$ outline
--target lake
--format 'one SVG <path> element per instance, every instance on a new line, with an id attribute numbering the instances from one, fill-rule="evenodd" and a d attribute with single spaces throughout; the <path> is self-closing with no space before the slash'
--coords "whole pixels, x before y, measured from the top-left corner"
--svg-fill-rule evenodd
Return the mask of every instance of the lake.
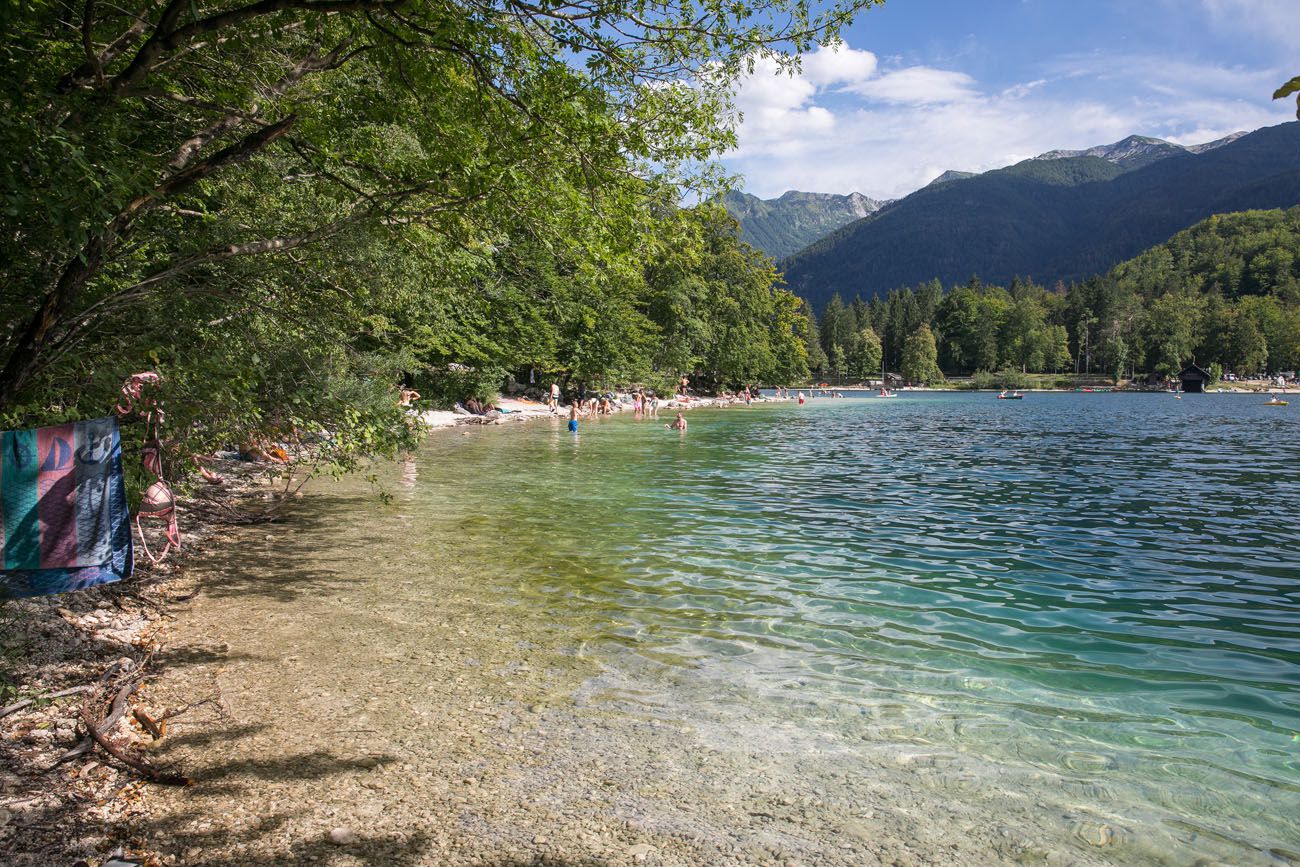
<path id="1" fill-rule="evenodd" d="M 317 563 L 379 539 L 372 559 L 321 568 L 367 571 L 367 581 L 345 591 L 349 607 L 384 604 L 408 613 L 438 602 L 421 596 L 420 575 L 458 563 L 474 592 L 519 612 L 520 639 L 544 630 L 588 667 L 570 686 L 572 742 L 615 765 L 638 799 L 611 806 L 658 830 L 687 822 L 681 803 L 770 846 L 816 845 L 809 862 L 862 864 L 912 846 L 921 859 L 1069 863 L 1286 863 L 1300 858 L 1300 476 L 1298 407 L 1266 408 L 1262 396 L 1030 393 L 1022 402 L 997 401 L 992 394 L 906 393 L 896 399 L 829 399 L 694 411 L 684 435 L 629 415 L 583 423 L 575 436 L 559 423 L 433 433 L 415 458 L 377 473 L 390 502 L 382 506 L 359 480 L 319 485 L 300 510 L 313 521 L 294 540 Z"/>

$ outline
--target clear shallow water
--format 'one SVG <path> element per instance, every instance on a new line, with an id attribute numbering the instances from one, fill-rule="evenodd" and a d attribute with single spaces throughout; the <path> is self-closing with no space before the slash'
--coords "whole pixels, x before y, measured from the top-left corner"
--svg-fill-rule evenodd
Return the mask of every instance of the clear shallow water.
<path id="1" fill-rule="evenodd" d="M 889 400 L 833 400 L 692 412 L 687 435 L 626 417 L 583 423 L 576 438 L 556 424 L 437 436 L 388 482 L 411 529 L 498 565 L 484 583 L 549 611 L 605 668 L 584 701 L 692 725 L 702 738 L 763 751 L 833 755 L 844 766 L 900 768 L 893 784 L 938 801 L 963 801 L 1060 834 L 1060 843 L 1115 860 L 1189 862 L 1196 856 L 1273 864 L 1300 857 L 1300 542 L 1300 414 L 1254 397 L 1036 393 L 1015 404 L 980 395 L 924 394 Z"/>

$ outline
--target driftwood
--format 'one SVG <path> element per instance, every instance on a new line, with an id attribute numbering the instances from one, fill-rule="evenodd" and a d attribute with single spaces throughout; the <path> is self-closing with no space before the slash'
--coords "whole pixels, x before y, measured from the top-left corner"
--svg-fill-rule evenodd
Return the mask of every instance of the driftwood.
<path id="1" fill-rule="evenodd" d="M 165 718 L 161 723 L 157 722 L 142 709 L 138 707 L 133 710 L 133 716 L 150 734 L 155 741 L 160 739 L 164 736 L 166 723 Z"/>
<path id="2" fill-rule="evenodd" d="M 56 761 L 56 765 L 89 752 L 96 744 L 109 756 L 153 782 L 169 785 L 190 785 L 191 781 L 186 777 L 157 769 L 146 762 L 132 757 L 108 739 L 108 734 L 124 715 L 130 706 L 130 699 L 141 684 L 140 673 L 118 687 L 106 716 L 101 720 L 97 720 L 93 711 L 100 690 L 114 675 L 123 670 L 130 671 L 136 668 L 133 662 L 125 667 L 120 660 L 111 666 L 100 679 L 98 687 L 85 699 L 80 710 L 80 719 L 88 737 L 82 743 Z M 161 736 L 161 729 L 155 724 L 149 727 L 156 738 Z M 149 716 L 138 710 L 133 713 L 138 719 L 143 715 L 146 720 Z"/>
<path id="3" fill-rule="evenodd" d="M 150 781 L 166 785 L 192 786 L 192 780 L 184 776 L 159 770 L 146 763 L 130 757 L 115 745 L 101 732 L 88 710 L 82 707 L 82 722 L 90 736 L 106 753 L 124 765 L 136 771 Z"/>
<path id="4" fill-rule="evenodd" d="M 132 681 L 122 686 L 115 697 L 108 715 L 98 725 L 98 733 L 105 733 L 115 726 L 125 712 L 129 698 L 139 686 L 139 681 Z M 87 736 L 76 746 L 64 753 L 55 760 L 54 767 L 85 755 L 93 750 L 94 740 L 89 731 Z M 91 702 L 89 697 L 82 706 L 82 717 L 89 715 Z M 108 670 L 112 673 L 117 663 Z"/>
<path id="5" fill-rule="evenodd" d="M 93 692 L 96 688 L 89 685 L 82 685 L 22 700 L 0 709 L 0 719 L 41 701 L 45 701 L 82 693 Z"/>

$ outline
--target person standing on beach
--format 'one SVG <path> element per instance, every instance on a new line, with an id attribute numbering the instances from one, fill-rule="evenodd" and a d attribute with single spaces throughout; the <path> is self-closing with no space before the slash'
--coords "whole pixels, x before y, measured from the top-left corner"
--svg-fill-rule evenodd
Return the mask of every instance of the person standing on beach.
<path id="1" fill-rule="evenodd" d="M 550 401 L 551 411 L 554 412 L 558 411 L 560 393 L 560 387 L 557 381 L 553 381 L 550 387 Z"/>
<path id="2" fill-rule="evenodd" d="M 579 424 L 578 420 L 579 416 L 579 403 L 576 401 L 571 401 L 569 409 L 569 413 L 568 430 L 573 433 L 577 434 Z"/>

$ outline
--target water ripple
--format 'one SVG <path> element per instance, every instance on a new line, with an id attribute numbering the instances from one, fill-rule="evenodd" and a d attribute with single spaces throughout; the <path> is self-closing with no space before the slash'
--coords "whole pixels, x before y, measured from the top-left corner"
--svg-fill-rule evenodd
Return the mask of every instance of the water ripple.
<path id="1" fill-rule="evenodd" d="M 1300 413 L 1269 413 L 1256 398 L 1225 396 L 1035 395 L 1010 406 L 986 396 L 927 395 L 890 401 L 855 400 L 696 413 L 685 438 L 630 419 L 586 426 L 577 439 L 558 429 L 456 445 L 456 465 L 481 470 L 484 483 L 456 493 L 493 519 L 490 534 L 537 550 L 538 569 L 526 582 L 547 604 L 606 618 L 601 633 L 618 666 L 671 681 L 680 706 L 734 703 L 750 714 L 798 715 L 790 693 L 838 710 L 828 718 L 847 732 L 865 724 L 871 739 L 931 737 L 992 762 L 1047 767 L 1111 804 L 1123 788 L 1160 792 L 1168 822 L 1235 839 L 1254 834 L 1285 850 L 1300 846 L 1297 753 L 1300 748 L 1300 464 L 1293 457 Z M 1102 832 L 1085 822 L 1078 833 L 1094 846 Z"/>

